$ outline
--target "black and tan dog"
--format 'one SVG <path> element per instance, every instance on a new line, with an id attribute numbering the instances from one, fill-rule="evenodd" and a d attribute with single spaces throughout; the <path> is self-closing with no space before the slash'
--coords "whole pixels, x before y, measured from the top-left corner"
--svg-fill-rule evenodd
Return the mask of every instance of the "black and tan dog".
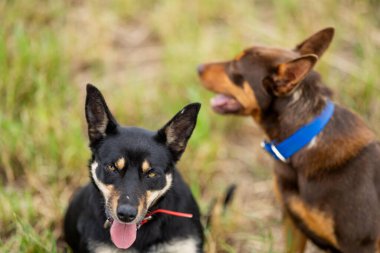
<path id="1" fill-rule="evenodd" d="M 380 235 L 380 147 L 373 134 L 358 116 L 349 110 L 332 102 L 332 93 L 323 83 L 319 74 L 312 68 L 328 47 L 334 35 L 334 28 L 326 28 L 313 35 L 291 50 L 259 46 L 246 49 L 230 61 L 200 65 L 198 71 L 203 84 L 208 89 L 218 94 L 211 102 L 213 108 L 217 113 L 251 116 L 260 126 L 272 142 L 272 155 L 278 158 L 275 168 L 275 184 L 279 199 L 283 207 L 287 236 L 287 252 L 303 252 L 308 238 L 321 248 L 333 252 L 358 253 L 372 253 L 377 251 Z M 331 114 L 320 131 L 302 148 L 287 158 L 282 156 L 274 146 L 278 143 L 282 143 L 319 118 L 327 110 Z"/>
<path id="2" fill-rule="evenodd" d="M 200 104 L 196 103 L 186 106 L 169 121 L 164 127 L 157 131 L 149 131 L 141 128 L 131 127 L 121 127 L 116 121 L 109 110 L 101 93 L 93 85 L 88 85 L 85 109 L 92 156 L 90 163 L 90 174 L 92 181 L 78 192 L 70 204 L 65 218 L 64 227 L 65 239 L 74 252 L 179 252 L 194 253 L 203 252 L 203 235 L 198 207 L 189 188 L 185 183 L 176 169 L 175 164 L 180 158 L 195 127 Z"/>

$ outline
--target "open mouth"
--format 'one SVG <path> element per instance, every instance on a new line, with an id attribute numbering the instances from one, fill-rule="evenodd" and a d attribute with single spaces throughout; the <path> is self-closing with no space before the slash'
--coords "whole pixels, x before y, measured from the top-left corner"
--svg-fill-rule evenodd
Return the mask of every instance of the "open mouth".
<path id="1" fill-rule="evenodd" d="M 110 233 L 112 242 L 114 243 L 116 247 L 121 249 L 125 249 L 129 248 L 133 244 L 136 239 L 137 231 L 137 224 L 133 224 L 129 223 L 129 224 L 120 222 L 111 218 L 108 218 L 105 223 L 105 227 L 109 227 L 110 225 Z"/>
<path id="2" fill-rule="evenodd" d="M 210 102 L 211 104 L 212 109 L 217 113 L 222 114 L 229 114 L 236 113 L 242 110 L 244 108 L 243 107 L 236 99 L 231 96 L 226 95 L 222 94 L 217 94 L 216 96 L 212 98 Z"/>

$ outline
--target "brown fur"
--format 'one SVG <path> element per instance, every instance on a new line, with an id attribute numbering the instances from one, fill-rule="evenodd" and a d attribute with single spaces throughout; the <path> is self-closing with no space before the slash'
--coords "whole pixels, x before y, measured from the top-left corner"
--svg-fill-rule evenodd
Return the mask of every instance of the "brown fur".
<path id="1" fill-rule="evenodd" d="M 288 205 L 291 211 L 307 224 L 305 225 L 318 236 L 326 240 L 333 245 L 338 248 L 338 245 L 334 229 L 334 222 L 330 214 L 307 206 L 302 200 L 296 197 L 292 197 L 289 201 Z"/>
<path id="2" fill-rule="evenodd" d="M 352 122 L 346 122 L 346 124 L 352 124 L 349 129 L 342 129 L 339 134 L 334 131 L 328 131 L 322 132 L 319 136 L 318 144 L 315 148 L 311 148 L 306 152 L 301 152 L 294 157 L 294 162 L 295 166 L 303 167 L 307 164 L 308 169 L 304 171 L 307 177 L 311 177 L 319 175 L 324 170 L 330 170 L 336 168 L 338 168 L 358 154 L 363 148 L 375 140 L 375 136 L 373 132 L 368 129 L 360 118 L 354 117 Z M 331 120 L 331 124 L 333 124 L 335 120 L 335 115 Z M 330 159 L 326 159 L 327 156 Z"/>
<path id="3" fill-rule="evenodd" d="M 288 163 L 277 161 L 275 168 L 275 193 L 283 208 L 286 237 L 290 235 L 295 241 L 287 244 L 287 252 L 303 252 L 306 244 L 305 236 L 321 248 L 334 252 L 357 253 L 372 253 L 377 250 L 380 232 L 380 145 L 376 142 L 374 133 L 367 127 L 361 118 L 349 110 L 336 104 L 334 114 L 324 130 L 305 147 L 289 158 Z M 231 111 L 221 104 L 217 111 L 224 114 L 229 113 L 244 115 L 251 115 L 264 131 L 269 139 L 281 142 L 322 112 L 327 100 L 333 100 L 331 90 L 324 85 L 318 73 L 311 69 L 329 46 L 334 34 L 334 29 L 328 28 L 316 33 L 301 43 L 293 50 L 265 47 L 253 47 L 245 50 L 230 61 L 202 65 L 198 69 L 203 85 L 211 91 L 230 96 L 242 105 L 239 112 Z M 302 231 L 303 236 L 298 232 Z"/>

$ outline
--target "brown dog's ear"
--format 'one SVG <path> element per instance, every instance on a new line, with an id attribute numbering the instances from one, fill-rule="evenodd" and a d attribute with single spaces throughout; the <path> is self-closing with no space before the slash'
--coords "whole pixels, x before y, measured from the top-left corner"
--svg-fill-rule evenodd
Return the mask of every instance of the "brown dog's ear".
<path id="1" fill-rule="evenodd" d="M 273 93 L 277 96 L 285 96 L 291 93 L 306 76 L 312 69 L 318 59 L 317 55 L 309 54 L 285 63 L 279 65 L 276 70 L 276 73 L 264 79 L 264 84 L 268 89 L 268 85 Z"/>
<path id="2" fill-rule="evenodd" d="M 333 38 L 334 34 L 334 28 L 330 27 L 322 30 L 314 34 L 310 37 L 295 47 L 297 48 L 293 49 L 298 52 L 302 55 L 310 54 L 314 54 L 318 56 L 319 57 L 321 57 L 330 44 Z"/>

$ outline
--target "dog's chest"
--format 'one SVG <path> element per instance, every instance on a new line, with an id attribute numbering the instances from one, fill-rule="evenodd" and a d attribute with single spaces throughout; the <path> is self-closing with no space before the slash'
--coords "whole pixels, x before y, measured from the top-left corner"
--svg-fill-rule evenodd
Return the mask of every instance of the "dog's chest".
<path id="1" fill-rule="evenodd" d="M 148 251 L 144 252 L 145 253 L 175 253 L 179 252 L 184 253 L 194 253 L 198 252 L 198 247 L 197 249 L 198 242 L 195 238 L 191 238 L 182 239 L 175 239 L 169 242 L 157 244 L 150 247 Z M 124 250 L 118 249 L 113 246 L 107 244 L 95 242 L 92 243 L 91 252 L 96 253 L 143 253 L 136 250 L 132 249 Z"/>

